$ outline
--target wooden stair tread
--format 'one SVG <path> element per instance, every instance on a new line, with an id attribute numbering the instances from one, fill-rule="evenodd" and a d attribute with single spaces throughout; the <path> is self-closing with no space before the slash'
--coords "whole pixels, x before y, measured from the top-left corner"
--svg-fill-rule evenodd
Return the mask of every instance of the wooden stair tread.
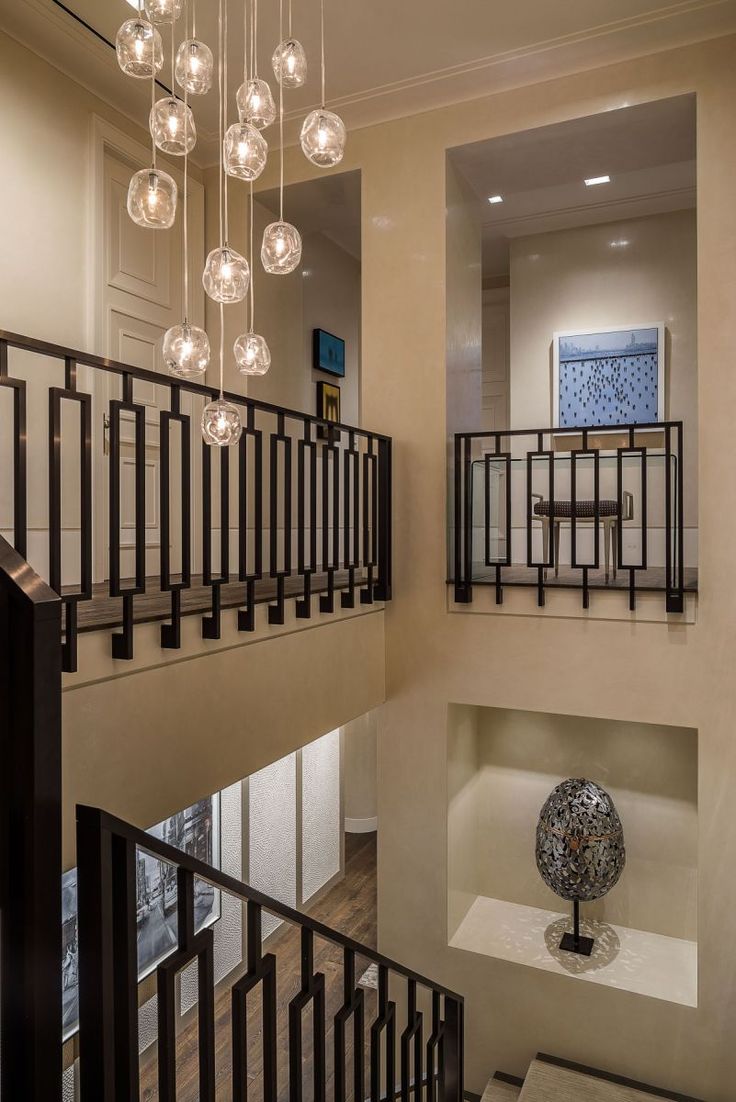
<path id="1" fill-rule="evenodd" d="M 535 1059 L 530 1065 L 523 1087 L 519 1096 L 519 1102 L 651 1102 L 653 1095 L 635 1088 Z"/>
<path id="2" fill-rule="evenodd" d="M 516 1102 L 520 1097 L 521 1091 L 521 1087 L 493 1077 L 487 1084 L 482 1096 L 481 1102 Z"/>

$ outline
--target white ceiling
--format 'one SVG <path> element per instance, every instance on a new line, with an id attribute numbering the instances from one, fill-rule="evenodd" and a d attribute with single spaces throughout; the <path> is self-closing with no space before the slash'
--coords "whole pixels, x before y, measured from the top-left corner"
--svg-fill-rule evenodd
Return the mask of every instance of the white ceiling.
<path id="1" fill-rule="evenodd" d="M 692 207 L 696 200 L 696 126 L 694 97 L 684 96 L 600 114 L 470 145 L 452 151 L 451 158 L 476 195 L 483 232 L 483 277 L 502 277 L 508 273 L 509 240 L 514 237 Z M 609 174 L 611 183 L 586 188 L 584 179 Z M 502 194 L 503 204 L 488 204 L 488 196 Z"/>
<path id="2" fill-rule="evenodd" d="M 620 57 L 636 56 L 736 30 L 736 0 L 538 0 L 458 0 L 451 4 L 411 0 L 327 0 L 328 99 L 340 110 L 350 128 L 477 96 L 502 88 L 607 63 Z M 112 49 L 72 19 L 52 0 L 0 0 L 0 26 L 139 122 L 146 117 L 147 91 L 144 82 L 128 80 L 119 72 Z M 297 121 L 318 101 L 318 1 L 293 0 L 295 34 L 304 42 L 311 63 L 307 86 L 288 95 L 286 107 L 293 137 Z M 126 0 L 65 0 L 66 4 L 108 40 L 114 40 L 118 26 L 132 11 Z M 217 104 L 214 91 L 195 105 L 201 141 L 196 156 L 200 163 L 211 163 L 216 153 Z M 278 38 L 278 3 L 274 0 L 260 0 L 259 25 L 260 70 L 270 75 L 270 56 Z M 227 0 L 230 26 L 230 63 L 233 91 L 242 70 L 242 38 L 243 0 Z M 217 0 L 198 0 L 199 35 L 215 46 Z"/>
<path id="3" fill-rule="evenodd" d="M 298 225 L 303 237 L 315 232 L 322 233 L 358 260 L 361 258 L 361 182 L 360 171 L 333 174 L 286 187 L 285 203 L 289 219 Z M 279 193 L 277 188 L 258 192 L 258 201 L 262 203 L 276 216 L 279 209 Z"/>

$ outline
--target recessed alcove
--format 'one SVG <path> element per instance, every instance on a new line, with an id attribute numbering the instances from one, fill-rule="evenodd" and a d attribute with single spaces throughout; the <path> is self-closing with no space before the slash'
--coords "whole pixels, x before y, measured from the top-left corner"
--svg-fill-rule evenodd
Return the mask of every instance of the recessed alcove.
<path id="1" fill-rule="evenodd" d="M 697 1006 L 697 731 L 686 728 L 451 704 L 448 710 L 448 941 L 451 947 L 689 1006 Z M 597 941 L 590 960 L 558 951 L 559 936 L 569 925 L 569 906 L 544 884 L 535 863 L 535 830 L 542 805 L 553 788 L 563 779 L 576 776 L 595 780 L 611 794 L 622 819 L 627 855 L 626 867 L 618 884 L 603 899 L 583 906 L 583 921 Z"/>

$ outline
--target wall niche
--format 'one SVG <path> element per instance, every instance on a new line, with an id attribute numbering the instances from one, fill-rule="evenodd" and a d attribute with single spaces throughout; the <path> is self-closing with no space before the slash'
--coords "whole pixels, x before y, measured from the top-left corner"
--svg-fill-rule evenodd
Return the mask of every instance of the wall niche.
<path id="1" fill-rule="evenodd" d="M 451 947 L 690 1006 L 697 1006 L 697 819 L 698 739 L 694 729 L 453 704 L 448 708 L 448 942 Z M 569 920 L 569 906 L 543 883 L 535 864 L 535 832 L 540 809 L 552 789 L 567 777 L 585 777 L 603 786 L 612 796 L 622 820 L 628 860 L 620 881 L 603 899 L 583 906 L 584 928 L 597 939 L 593 954 L 589 959 L 558 950 L 559 934 Z"/>

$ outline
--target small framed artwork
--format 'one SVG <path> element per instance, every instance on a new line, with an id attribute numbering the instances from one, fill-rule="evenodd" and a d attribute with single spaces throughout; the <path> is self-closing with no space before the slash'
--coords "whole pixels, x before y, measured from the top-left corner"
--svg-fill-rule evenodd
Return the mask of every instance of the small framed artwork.
<path id="1" fill-rule="evenodd" d="M 664 325 L 660 323 L 646 326 L 623 327 L 609 330 L 586 330 L 554 333 L 553 338 L 553 425 L 560 428 L 593 426 L 646 424 L 662 421 L 665 417 L 665 358 Z"/>
<path id="2" fill-rule="evenodd" d="M 341 415 L 340 404 L 341 393 L 338 385 L 331 383 L 317 382 L 317 417 L 326 422 L 339 423 Z M 318 436 L 323 439 L 326 435 L 326 431 L 321 425 L 318 429 Z"/>
<path id="3" fill-rule="evenodd" d="M 313 329 L 313 368 L 338 377 L 345 377 L 345 340 L 321 329 Z"/>

